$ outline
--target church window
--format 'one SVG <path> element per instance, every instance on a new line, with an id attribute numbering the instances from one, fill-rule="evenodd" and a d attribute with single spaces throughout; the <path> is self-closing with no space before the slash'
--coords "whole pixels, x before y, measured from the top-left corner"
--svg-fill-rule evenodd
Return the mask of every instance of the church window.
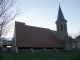
<path id="1" fill-rule="evenodd" d="M 64 30 L 67 31 L 67 28 L 65 23 L 64 26 Z"/>
<path id="2" fill-rule="evenodd" d="M 59 25 L 57 25 L 57 31 L 59 31 Z"/>

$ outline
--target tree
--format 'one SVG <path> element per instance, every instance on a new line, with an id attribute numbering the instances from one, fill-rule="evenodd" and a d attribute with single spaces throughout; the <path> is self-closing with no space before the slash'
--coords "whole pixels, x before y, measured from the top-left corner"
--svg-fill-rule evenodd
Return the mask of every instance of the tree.
<path id="1" fill-rule="evenodd" d="M 0 38 L 3 37 L 4 38 L 9 31 L 12 26 L 11 21 L 15 19 L 13 18 L 15 18 L 21 13 L 19 9 L 15 9 L 14 6 L 17 2 L 16 0 L 0 0 Z"/>
<path id="2" fill-rule="evenodd" d="M 68 35 L 74 39 L 79 35 L 77 34 L 71 33 Z"/>
<path id="3" fill-rule="evenodd" d="M 11 23 L 14 19 L 15 18 L 20 15 L 21 12 L 19 9 L 15 8 L 15 5 L 18 1 L 17 0 L 0 0 L 0 43 L 2 43 L 2 40 L 7 34 L 10 31 L 10 29 L 12 27 L 12 24 Z M 0 44 L 0 45 L 2 45 Z"/>
<path id="4" fill-rule="evenodd" d="M 78 36 L 80 35 L 80 31 L 77 32 L 79 33 L 74 34 L 76 33 L 69 33 L 68 35 L 74 39 Z"/>

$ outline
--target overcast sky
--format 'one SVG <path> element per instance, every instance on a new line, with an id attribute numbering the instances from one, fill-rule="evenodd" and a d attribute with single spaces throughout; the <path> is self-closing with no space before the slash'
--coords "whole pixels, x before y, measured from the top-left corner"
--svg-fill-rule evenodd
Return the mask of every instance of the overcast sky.
<path id="1" fill-rule="evenodd" d="M 27 24 L 25 25 L 28 25 L 40 27 L 48 28 L 52 30 L 56 30 L 56 26 L 55 22 L 57 19 L 58 10 L 59 6 L 59 1 L 60 3 L 60 4 L 63 14 L 65 18 L 68 22 L 67 23 L 68 27 L 67 25 L 68 31 L 68 33 L 78 33 L 76 32 L 80 31 L 80 26 L 79 28 L 80 24 L 80 0 L 18 0 L 20 1 L 16 4 L 22 8 L 22 10 L 26 10 L 21 16 L 16 18 L 15 21 L 23 22 Z M 10 37 L 14 35 L 12 34 L 11 34 L 6 37 Z"/>

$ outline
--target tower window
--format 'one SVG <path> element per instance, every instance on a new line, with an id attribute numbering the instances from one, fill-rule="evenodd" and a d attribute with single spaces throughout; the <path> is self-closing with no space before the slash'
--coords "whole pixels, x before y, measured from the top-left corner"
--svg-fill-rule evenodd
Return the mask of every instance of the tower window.
<path id="1" fill-rule="evenodd" d="M 59 25 L 57 25 L 57 31 L 59 31 Z"/>
<path id="2" fill-rule="evenodd" d="M 61 31 L 63 31 L 63 27 L 61 23 Z"/>
<path id="3" fill-rule="evenodd" d="M 67 31 L 67 28 L 65 23 L 64 26 L 64 30 Z"/>

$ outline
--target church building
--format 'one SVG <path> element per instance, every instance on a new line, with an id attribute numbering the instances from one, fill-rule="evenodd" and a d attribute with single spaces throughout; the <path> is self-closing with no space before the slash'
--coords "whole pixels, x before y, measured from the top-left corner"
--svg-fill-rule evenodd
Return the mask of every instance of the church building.
<path id="1" fill-rule="evenodd" d="M 75 44 L 75 41 L 68 36 L 67 27 L 67 21 L 64 16 L 60 6 L 59 4 L 59 7 L 57 19 L 55 23 L 56 25 L 57 31 L 52 30 L 45 28 L 37 27 L 33 26 L 29 26 L 24 23 L 20 22 L 17 22 L 16 20 L 15 25 L 14 35 L 12 40 L 11 51 L 19 53 L 17 52 L 22 51 L 33 51 L 31 52 L 40 51 L 45 51 L 43 52 L 52 51 L 56 51 L 56 52 L 60 50 L 60 49 L 63 50 L 67 50 L 67 51 L 72 49 L 73 45 L 74 42 Z"/>

